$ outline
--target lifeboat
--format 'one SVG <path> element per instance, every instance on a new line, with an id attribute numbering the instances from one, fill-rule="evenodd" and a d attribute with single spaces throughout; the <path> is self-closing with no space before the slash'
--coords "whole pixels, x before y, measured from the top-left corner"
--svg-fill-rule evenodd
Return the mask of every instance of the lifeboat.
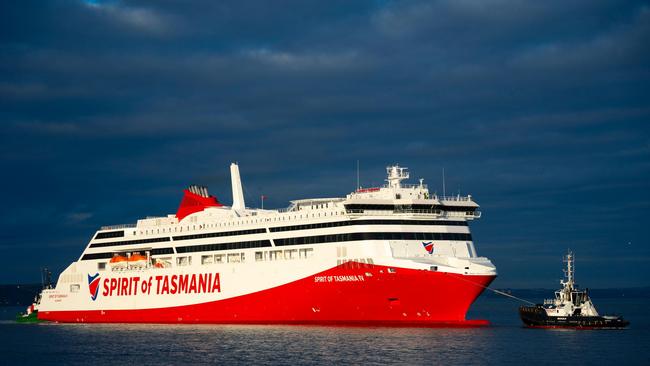
<path id="1" fill-rule="evenodd" d="M 128 263 L 129 267 L 134 268 L 143 268 L 147 266 L 147 257 L 140 254 L 136 252 L 131 255 L 128 259 Z"/>
<path id="2" fill-rule="evenodd" d="M 123 269 L 127 267 L 128 260 L 126 257 L 119 254 L 114 254 L 110 261 L 110 266 L 114 269 Z"/>

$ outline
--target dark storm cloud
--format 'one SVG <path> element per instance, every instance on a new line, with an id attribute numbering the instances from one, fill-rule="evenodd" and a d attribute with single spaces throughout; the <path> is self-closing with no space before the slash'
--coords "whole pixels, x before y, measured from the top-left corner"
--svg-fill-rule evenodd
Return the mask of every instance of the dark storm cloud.
<path id="1" fill-rule="evenodd" d="M 473 225 L 479 252 L 496 260 L 504 286 L 544 285 L 558 276 L 555 259 L 570 245 L 585 259 L 585 274 L 603 286 L 647 284 L 648 270 L 630 266 L 630 258 L 650 259 L 642 213 L 650 209 L 650 133 L 649 120 L 650 8 L 645 1 L 460 1 L 262 2 L 81 1 L 9 2 L 0 4 L 0 151 L 6 196 L 0 247 L 6 254 L 29 253 L 31 259 L 17 262 L 1 272 L 0 281 L 16 281 L 37 276 L 37 266 L 48 263 L 59 268 L 74 258 L 98 225 L 133 221 L 142 216 L 173 213 L 182 187 L 191 182 L 206 184 L 223 201 L 229 204 L 228 162 L 240 161 L 249 204 L 256 205 L 260 194 L 269 195 L 268 203 L 279 207 L 298 197 L 343 195 L 354 187 L 356 159 L 360 159 L 363 185 L 382 184 L 384 165 L 396 161 L 411 167 L 413 176 L 427 178 L 439 193 L 441 168 L 446 167 L 448 193 L 471 192 L 483 207 L 484 217 Z M 611 271 L 599 272 L 604 258 L 611 258 Z"/>

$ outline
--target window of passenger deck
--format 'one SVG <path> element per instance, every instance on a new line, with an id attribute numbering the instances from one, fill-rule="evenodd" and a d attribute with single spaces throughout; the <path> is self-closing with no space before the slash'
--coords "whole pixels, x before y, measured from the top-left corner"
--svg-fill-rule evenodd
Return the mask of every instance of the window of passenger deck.
<path id="1" fill-rule="evenodd" d="M 255 261 L 262 261 L 264 260 L 264 256 L 263 254 L 265 253 L 261 252 L 255 252 Z"/>
<path id="2" fill-rule="evenodd" d="M 214 262 L 214 256 L 212 255 L 202 255 L 201 258 L 201 263 L 202 265 L 206 265 L 213 264 Z"/>
<path id="3" fill-rule="evenodd" d="M 284 250 L 284 259 L 297 259 L 298 257 L 298 250 L 294 249 L 289 249 L 291 250 Z"/>
<path id="4" fill-rule="evenodd" d="M 176 259 L 176 262 L 178 266 L 187 266 L 191 265 L 191 256 L 185 256 L 181 257 L 177 257 Z"/>
<path id="5" fill-rule="evenodd" d="M 299 256 L 301 259 L 305 259 L 313 256 L 313 248 L 301 248 L 303 249 L 299 249 Z"/>
<path id="6" fill-rule="evenodd" d="M 228 263 L 237 263 L 241 262 L 241 254 L 239 253 L 231 253 L 227 255 L 227 259 Z"/>
<path id="7" fill-rule="evenodd" d="M 282 250 L 275 250 L 269 252 L 269 260 L 278 260 L 282 259 Z"/>

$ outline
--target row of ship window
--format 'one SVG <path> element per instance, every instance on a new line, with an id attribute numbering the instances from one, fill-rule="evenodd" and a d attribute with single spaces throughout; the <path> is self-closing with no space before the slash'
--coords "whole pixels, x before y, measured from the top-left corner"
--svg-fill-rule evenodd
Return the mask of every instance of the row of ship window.
<path id="1" fill-rule="evenodd" d="M 178 253 L 203 252 L 208 251 L 218 251 L 239 249 L 243 249 L 263 247 L 272 247 L 270 240 L 254 240 L 256 241 L 236 242 L 227 243 L 209 244 L 188 246 L 176 247 L 177 254 Z"/>
<path id="2" fill-rule="evenodd" d="M 277 250 L 259 251 L 255 251 L 254 258 L 256 262 L 265 261 L 294 260 L 292 259 L 305 259 L 313 257 L 313 248 L 303 248 L 299 249 Z M 201 264 L 204 265 L 230 263 L 241 263 L 246 261 L 246 257 L 244 252 L 238 253 L 221 254 L 211 255 L 201 255 Z M 177 265 L 182 266 L 190 265 L 192 257 L 189 256 L 185 257 L 177 257 Z"/>
<path id="3" fill-rule="evenodd" d="M 311 224 L 297 225 L 281 227 L 272 227 L 268 229 L 272 232 L 276 232 L 315 229 L 346 226 L 363 225 L 431 225 L 454 226 L 467 226 L 467 222 L 465 221 L 430 220 L 346 220 L 346 221 Z"/>
<path id="4" fill-rule="evenodd" d="M 169 237 L 160 237 L 158 238 L 151 238 L 143 239 L 131 240 L 112 242 L 106 242 L 94 243 L 90 245 L 91 248 L 100 247 L 104 247 L 124 245 L 143 244 L 161 242 L 168 242 L 172 239 Z"/>
<path id="5" fill-rule="evenodd" d="M 116 237 L 124 237 L 124 231 L 122 230 L 119 231 L 101 232 L 100 232 L 96 234 L 95 239 L 115 238 Z"/>
<path id="6" fill-rule="evenodd" d="M 313 248 L 303 248 L 299 249 L 279 250 L 255 251 L 254 258 L 256 262 L 263 261 L 273 261 L 299 259 L 306 259 L 313 256 Z M 201 265 L 229 263 L 239 263 L 247 261 L 244 251 L 239 253 L 220 254 L 212 255 L 201 255 Z M 181 258 L 188 258 L 189 262 L 185 265 L 191 264 L 191 257 L 178 257 Z M 178 261 L 178 265 L 184 265 Z"/>
<path id="7" fill-rule="evenodd" d="M 275 246 L 280 246 L 310 244 L 314 244 L 351 241 L 372 240 L 420 240 L 425 241 L 440 240 L 463 241 L 473 241 L 470 233 L 437 233 L 415 232 L 367 232 L 363 233 L 353 233 L 315 236 L 287 238 L 285 239 L 274 239 Z"/>
<path id="8" fill-rule="evenodd" d="M 467 221 L 429 220 L 347 220 L 345 221 L 310 224 L 268 228 L 272 232 L 277 232 L 326 228 L 346 226 L 365 225 L 431 225 L 454 226 L 467 226 Z M 262 228 L 254 229 L 223 232 L 206 233 L 178 236 L 173 237 L 173 241 L 219 237 L 246 235 L 266 233 L 266 229 Z M 157 238 L 153 238 L 123 241 L 92 243 L 90 248 L 150 243 L 159 242 L 166 242 L 171 240 L 170 237 L 161 237 Z M 100 239 L 99 234 L 111 234 L 109 233 L 98 233 L 95 239 Z M 124 236 L 124 231 L 111 233 L 122 233 L 118 236 Z"/>
<path id="9" fill-rule="evenodd" d="M 255 262 L 292 260 L 313 258 L 314 254 L 313 248 L 303 248 L 299 249 L 272 250 L 268 251 L 256 251 L 254 255 Z M 242 263 L 246 262 L 246 256 L 244 252 L 235 253 L 208 255 L 201 255 L 201 265 L 207 265 L 233 263 Z M 357 258 L 353 259 L 337 259 L 337 267 L 342 265 L 346 268 L 370 268 L 374 263 L 372 258 Z M 192 265 L 192 256 L 178 256 L 175 261 L 176 266 L 180 267 Z M 155 268 L 172 268 L 172 257 L 166 257 L 164 258 L 158 258 L 156 262 L 162 264 L 161 266 L 155 266 Z M 97 263 L 98 271 L 104 271 L 108 268 L 106 262 Z"/>
<path id="10" fill-rule="evenodd" d="M 278 261 L 283 260 L 306 259 L 313 257 L 313 248 L 303 248 L 299 249 L 272 250 L 266 251 L 255 251 L 254 258 L 256 262 L 265 261 Z M 232 263 L 241 263 L 246 262 L 246 252 L 209 255 L 201 255 L 201 265 L 206 265 Z M 192 265 L 193 256 L 177 256 L 175 262 L 176 266 L 180 267 Z M 156 263 L 162 264 L 159 266 L 155 266 L 155 268 L 168 268 L 172 267 L 172 257 L 156 258 Z M 104 271 L 108 267 L 106 262 L 97 263 L 98 271 Z"/>
<path id="11" fill-rule="evenodd" d="M 280 239 L 274 239 L 275 246 L 285 246 L 309 244 L 316 244 L 353 241 L 370 240 L 413 240 L 428 241 L 439 240 L 462 241 L 473 241 L 470 233 L 438 233 L 416 232 L 365 232 L 361 233 L 353 233 L 329 235 L 299 237 Z M 233 250 L 240 249 L 267 247 L 272 247 L 270 240 L 257 240 L 253 241 L 236 242 L 175 247 L 177 253 L 184 253 Z M 82 260 L 100 259 L 111 258 L 114 252 L 107 252 L 105 253 L 93 253 L 83 255 Z M 152 255 L 165 254 L 174 254 L 173 248 L 158 248 L 150 250 Z M 147 250 L 145 249 L 130 249 L 130 251 Z"/>
<path id="12" fill-rule="evenodd" d="M 173 239 L 175 241 L 195 239 L 217 237 L 247 235 L 263 233 L 266 233 L 266 229 L 262 228 L 257 229 L 241 230 L 235 231 L 221 232 L 207 233 L 188 235 L 178 236 L 174 236 Z"/>
<path id="13" fill-rule="evenodd" d="M 174 250 L 171 246 L 166 248 L 157 248 L 151 249 L 145 248 L 129 249 L 128 252 L 142 252 L 149 251 L 152 256 L 157 255 L 161 255 L 174 254 Z M 116 252 L 104 252 L 102 253 L 94 253 L 84 254 L 80 260 L 86 260 L 107 259 L 112 258 Z"/>
<path id="14" fill-rule="evenodd" d="M 453 212 L 472 212 L 476 210 L 476 207 L 469 206 L 458 206 L 436 205 L 421 204 L 403 205 L 370 204 L 349 204 L 344 206 L 348 212 L 362 211 L 366 210 L 377 211 L 384 211 L 405 212 L 422 210 L 420 211 L 428 211 L 435 210 Z"/>

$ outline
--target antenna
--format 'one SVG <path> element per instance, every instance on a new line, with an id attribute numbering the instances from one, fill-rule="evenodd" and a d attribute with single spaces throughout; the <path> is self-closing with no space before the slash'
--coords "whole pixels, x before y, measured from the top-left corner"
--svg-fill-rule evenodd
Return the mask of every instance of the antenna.
<path id="1" fill-rule="evenodd" d="M 561 283 L 566 286 L 569 286 L 572 290 L 574 283 L 574 274 L 575 270 L 574 263 L 574 257 L 573 252 L 569 249 L 567 254 L 564 258 L 564 262 L 566 263 L 567 267 L 564 271 L 566 278 L 566 282 L 562 281 Z"/>
<path id="2" fill-rule="evenodd" d="M 442 171 L 442 175 L 443 191 L 443 200 L 446 195 L 445 178 L 445 170 L 443 166 Z"/>
<path id="3" fill-rule="evenodd" d="M 359 161 L 357 158 L 357 178 L 356 189 L 357 191 L 360 187 L 360 178 L 359 165 Z"/>

